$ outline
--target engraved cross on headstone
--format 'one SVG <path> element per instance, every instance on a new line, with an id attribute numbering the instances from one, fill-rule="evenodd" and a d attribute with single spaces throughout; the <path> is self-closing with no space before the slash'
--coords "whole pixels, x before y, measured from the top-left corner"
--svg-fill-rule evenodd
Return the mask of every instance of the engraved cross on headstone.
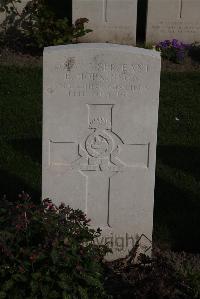
<path id="1" fill-rule="evenodd" d="M 81 144 L 77 144 L 73 141 L 67 142 L 51 141 L 50 147 L 54 145 L 54 152 L 57 151 L 55 160 L 50 157 L 50 166 L 58 165 L 68 167 L 69 171 L 78 171 L 86 178 L 86 188 L 85 211 L 88 217 L 92 218 L 94 226 L 95 225 L 111 226 L 109 225 L 110 207 L 111 178 L 115 175 L 123 172 L 130 168 L 137 167 L 144 168 L 148 168 L 149 158 L 149 143 L 143 144 L 126 144 L 121 137 L 116 134 L 112 129 L 113 116 L 112 113 L 114 105 L 110 104 L 88 104 L 88 127 L 92 132 L 85 138 Z M 58 149 L 59 144 L 64 152 L 67 153 L 61 163 L 58 161 L 60 153 Z M 72 158 L 77 152 L 78 158 L 72 161 Z"/>
<path id="2" fill-rule="evenodd" d="M 179 13 L 179 17 L 182 18 L 183 4 L 183 0 L 179 0 L 180 2 L 180 8 Z"/>
<path id="3" fill-rule="evenodd" d="M 108 22 L 107 13 L 108 0 L 103 0 L 103 22 Z"/>

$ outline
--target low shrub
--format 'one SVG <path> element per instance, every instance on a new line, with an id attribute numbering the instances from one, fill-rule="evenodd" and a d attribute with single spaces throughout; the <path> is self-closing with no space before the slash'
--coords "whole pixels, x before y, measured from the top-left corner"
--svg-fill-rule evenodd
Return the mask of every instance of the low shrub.
<path id="1" fill-rule="evenodd" d="M 10 48 L 18 51 L 35 50 L 42 49 L 43 47 L 62 44 L 67 44 L 72 42 L 76 42 L 77 38 L 83 36 L 93 30 L 85 29 L 85 24 L 89 20 L 86 18 L 81 18 L 76 21 L 75 24 L 70 25 L 68 19 L 65 17 L 62 18 L 57 15 L 53 8 L 49 5 L 47 0 L 29 0 L 21 13 L 17 8 L 17 3 L 21 3 L 21 0 L 4 0 L 3 4 L 1 4 L 1 11 L 5 11 L 7 16 L 1 27 L 0 42 L 1 46 Z"/>
<path id="2" fill-rule="evenodd" d="M 168 40 L 162 41 L 157 44 L 156 44 L 155 48 L 156 50 L 161 52 L 161 56 L 165 59 L 166 59 L 175 63 L 179 63 L 183 62 L 190 46 L 183 43 L 175 39 L 171 40 L 173 41 Z"/>
<path id="3" fill-rule="evenodd" d="M 4 199 L 0 201 L 0 279 L 1 283 L 0 290 L 0 299 L 20 299 L 24 298 L 29 299 L 57 299 L 86 299 L 90 298 L 97 299 L 106 297 L 103 287 L 102 280 L 102 267 L 101 262 L 108 249 L 104 246 L 98 246 L 92 241 L 100 235 L 100 231 L 91 229 L 88 224 L 89 222 L 82 211 L 78 210 L 74 210 L 69 207 L 62 204 L 58 207 L 53 204 L 50 200 L 46 199 L 40 205 L 35 205 L 27 194 L 22 193 L 17 201 L 12 203 Z"/>
<path id="4" fill-rule="evenodd" d="M 200 256 L 198 255 L 182 253 L 175 253 L 169 250 L 166 251 L 155 249 L 151 258 L 142 254 L 139 257 L 137 263 L 129 263 L 130 258 L 115 261 L 111 263 L 107 263 L 105 287 L 107 291 L 112 297 L 114 299 L 121 299 L 125 298 L 129 299 L 200 299 Z"/>
<path id="5" fill-rule="evenodd" d="M 137 243 L 127 257 L 110 262 L 105 262 L 104 257 L 108 250 L 106 246 L 98 246 L 93 240 L 100 236 L 100 230 L 91 229 L 88 220 L 82 211 L 73 209 L 63 204 L 57 207 L 48 198 L 40 204 L 34 204 L 28 194 L 22 193 L 16 201 L 11 202 L 4 198 L 0 203 L 0 299 L 107 299 L 121 299 L 125 298 L 138 299 L 200 299 L 200 255 L 178 253 L 154 249 L 152 257 L 142 254 L 136 259 L 138 247 Z"/>
<path id="6" fill-rule="evenodd" d="M 200 63 L 200 43 L 195 43 L 191 44 L 191 45 L 189 49 L 188 55 L 190 56 L 192 60 L 198 63 Z"/>

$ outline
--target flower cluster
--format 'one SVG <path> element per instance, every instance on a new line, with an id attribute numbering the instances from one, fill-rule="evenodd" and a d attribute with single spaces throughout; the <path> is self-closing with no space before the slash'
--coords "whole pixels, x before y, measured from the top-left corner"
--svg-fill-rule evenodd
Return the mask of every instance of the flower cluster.
<path id="1" fill-rule="evenodd" d="M 180 63 L 184 61 L 188 48 L 189 50 L 190 45 L 182 43 L 176 39 L 172 39 L 174 40 L 167 40 L 159 42 L 155 47 L 156 50 L 161 52 L 162 57 L 168 60 L 172 61 L 176 63 Z"/>

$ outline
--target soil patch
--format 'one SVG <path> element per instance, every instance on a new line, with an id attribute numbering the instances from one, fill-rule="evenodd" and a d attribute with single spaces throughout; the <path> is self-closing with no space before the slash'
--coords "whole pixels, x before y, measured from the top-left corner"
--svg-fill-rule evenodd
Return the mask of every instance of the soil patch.
<path id="1" fill-rule="evenodd" d="M 162 62 L 162 69 L 163 71 L 172 72 L 191 72 L 200 71 L 200 63 L 193 61 L 190 57 L 186 57 L 183 63 L 177 64 L 163 59 Z"/>
<path id="2" fill-rule="evenodd" d="M 9 65 L 26 66 L 30 67 L 41 66 L 42 64 L 42 56 L 33 56 L 29 54 L 16 53 L 11 51 L 7 49 L 3 49 L 0 53 L 0 64 L 3 65 Z"/>

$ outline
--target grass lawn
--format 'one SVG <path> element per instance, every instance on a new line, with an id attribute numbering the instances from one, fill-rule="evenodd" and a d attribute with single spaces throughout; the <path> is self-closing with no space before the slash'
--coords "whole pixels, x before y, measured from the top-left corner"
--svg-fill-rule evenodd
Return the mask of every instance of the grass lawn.
<path id="1" fill-rule="evenodd" d="M 161 82 L 157 158 L 154 227 L 154 240 L 161 245 L 176 249 L 195 251 L 200 251 L 200 139 L 200 72 L 182 73 L 162 73 Z M 41 187 L 41 146 L 42 124 L 42 71 L 40 67 L 29 67 L 5 66 L 1 65 L 0 71 L 0 195 L 6 194 L 11 197 L 24 190 L 39 200 Z"/>

